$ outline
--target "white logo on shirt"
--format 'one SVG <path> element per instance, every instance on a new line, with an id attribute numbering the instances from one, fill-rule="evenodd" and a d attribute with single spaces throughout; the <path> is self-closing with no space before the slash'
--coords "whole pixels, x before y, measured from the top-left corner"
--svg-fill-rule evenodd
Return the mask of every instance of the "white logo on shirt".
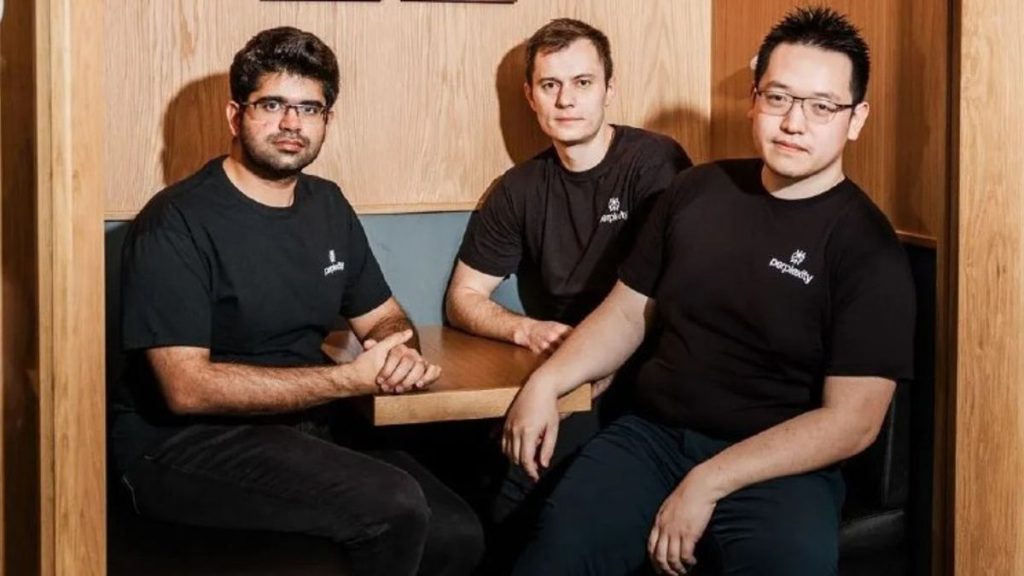
<path id="1" fill-rule="evenodd" d="M 815 277 L 807 271 L 796 268 L 805 261 L 807 255 L 805 251 L 798 249 L 791 254 L 788 264 L 774 257 L 769 261 L 769 266 L 778 270 L 783 274 L 790 275 L 802 281 L 808 286 Z"/>
<path id="2" fill-rule="evenodd" d="M 628 211 L 620 210 L 621 206 L 620 201 L 618 197 L 609 198 L 608 207 L 608 213 L 601 216 L 599 220 L 600 223 L 611 223 L 628 219 Z"/>
<path id="3" fill-rule="evenodd" d="M 324 275 L 325 277 L 336 272 L 343 271 L 345 266 L 345 262 L 337 262 L 335 252 L 332 248 L 331 250 L 330 248 L 328 256 L 330 264 L 324 268 Z"/>

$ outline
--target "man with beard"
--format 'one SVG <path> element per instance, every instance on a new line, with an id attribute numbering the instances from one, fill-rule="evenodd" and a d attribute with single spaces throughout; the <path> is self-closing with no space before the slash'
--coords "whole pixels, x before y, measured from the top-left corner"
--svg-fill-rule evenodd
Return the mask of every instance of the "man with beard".
<path id="1" fill-rule="evenodd" d="M 339 444 L 346 430 L 334 399 L 378 393 L 401 393 L 431 385 L 441 370 L 420 357 L 411 323 L 389 290 L 353 210 L 334 183 L 301 173 L 317 157 L 331 119 L 340 81 L 335 55 L 319 38 L 291 27 L 257 33 L 235 57 L 230 70 L 231 99 L 225 110 L 233 137 L 229 156 L 214 159 L 194 175 L 158 193 L 133 222 L 123 248 L 122 306 L 123 343 L 130 365 L 116 395 L 111 428 L 112 456 L 119 478 L 139 514 L 164 521 L 221 528 L 302 533 L 328 539 L 347 550 L 355 575 L 467 574 L 473 569 L 483 549 L 479 523 L 467 505 L 403 452 L 363 452 Z M 332 364 L 320 349 L 340 313 L 366 349 L 349 364 Z"/>

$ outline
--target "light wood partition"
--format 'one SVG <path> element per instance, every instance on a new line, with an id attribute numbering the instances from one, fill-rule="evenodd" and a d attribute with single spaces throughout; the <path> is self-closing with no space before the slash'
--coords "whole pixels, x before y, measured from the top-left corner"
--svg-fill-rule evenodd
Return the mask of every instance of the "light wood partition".
<path id="1" fill-rule="evenodd" d="M 712 51 L 712 155 L 717 158 L 754 155 L 747 113 L 753 76 L 749 65 L 767 31 L 794 6 L 824 4 L 848 15 L 860 27 L 872 51 L 872 71 L 867 98 L 871 105 L 870 116 L 859 140 L 847 148 L 846 166 L 848 174 L 868 192 L 906 239 L 934 247 L 944 230 L 948 175 L 947 165 L 948 7 L 944 0 L 769 0 L 754 2 L 747 0 L 715 0 L 713 14 Z"/>
<path id="2" fill-rule="evenodd" d="M 105 53 L 103 0 L 37 0 L 36 29 L 38 126 L 37 156 L 39 339 L 39 420 L 41 575 L 74 576 L 102 575 L 106 573 L 106 509 L 104 336 L 103 195 L 108 168 L 104 147 L 106 124 L 104 59 Z"/>
<path id="3" fill-rule="evenodd" d="M 1024 119 L 1020 112 L 1024 83 L 1024 5 L 1014 0 L 959 0 L 959 72 L 956 124 L 958 233 L 958 294 L 955 505 L 955 574 L 1024 574 L 1024 491 L 1020 490 L 1024 471 L 1024 274 Z"/>
<path id="4" fill-rule="evenodd" d="M 175 2 L 106 1 L 109 48 L 106 55 L 107 155 L 115 169 L 107 173 L 106 218 L 129 219 L 158 189 L 191 173 L 210 157 L 226 152 L 228 137 L 223 108 L 229 97 L 226 74 L 234 53 L 259 29 L 290 24 L 316 33 L 337 51 L 342 77 L 336 119 L 320 157 L 310 171 L 338 181 L 359 211 L 368 213 L 473 209 L 490 182 L 508 167 L 540 150 L 546 144 L 523 97 L 522 42 L 538 27 L 560 15 L 581 18 L 604 30 L 610 38 L 620 92 L 609 113 L 613 121 L 648 127 L 676 137 L 697 160 L 708 158 L 710 101 L 709 88 L 710 0 L 542 0 L 521 0 L 513 5 L 385 1 L 346 3 L 260 2 L 256 0 L 183 0 Z"/>

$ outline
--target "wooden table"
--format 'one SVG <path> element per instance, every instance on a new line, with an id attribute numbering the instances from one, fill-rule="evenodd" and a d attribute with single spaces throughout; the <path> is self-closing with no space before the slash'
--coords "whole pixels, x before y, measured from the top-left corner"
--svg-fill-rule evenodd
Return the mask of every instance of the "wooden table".
<path id="1" fill-rule="evenodd" d="M 426 359 L 442 367 L 442 376 L 427 390 L 397 395 L 381 395 L 356 399 L 375 425 L 390 425 L 503 417 L 518 390 L 535 368 L 541 364 L 544 358 L 518 346 L 470 335 L 454 329 L 440 326 L 418 327 L 422 353 Z M 558 406 L 560 412 L 574 412 L 591 410 L 591 385 L 586 384 L 560 399 Z"/>

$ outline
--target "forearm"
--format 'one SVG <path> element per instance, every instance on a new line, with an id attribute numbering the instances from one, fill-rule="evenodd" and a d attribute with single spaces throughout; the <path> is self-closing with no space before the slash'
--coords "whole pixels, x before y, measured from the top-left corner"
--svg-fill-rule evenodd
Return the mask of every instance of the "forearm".
<path id="1" fill-rule="evenodd" d="M 173 412 L 181 414 L 223 414 L 246 415 L 278 413 L 295 411 L 325 403 L 338 398 L 372 393 L 372 389 L 353 378 L 348 365 L 341 365 L 279 368 L 230 363 L 222 363 L 199 359 L 173 365 L 161 365 L 160 359 L 151 357 L 169 407 Z"/>
<path id="2" fill-rule="evenodd" d="M 577 327 L 551 358 L 535 371 L 530 380 L 540 385 L 553 387 L 559 396 L 567 394 L 585 382 L 593 382 L 618 370 L 640 345 L 644 337 L 650 312 L 649 308 L 651 301 L 630 289 L 620 282 L 603 302 Z"/>
<path id="3" fill-rule="evenodd" d="M 420 351 L 418 333 L 407 316 L 402 312 L 383 317 L 370 328 L 364 339 L 372 339 L 378 342 L 393 334 L 407 330 L 412 330 L 413 336 L 405 345 Z"/>
<path id="4" fill-rule="evenodd" d="M 775 478 L 817 470 L 851 457 L 869 446 L 877 434 L 877 427 L 862 419 L 838 409 L 824 407 L 799 415 L 735 444 L 699 465 L 694 471 L 711 490 L 717 500 L 747 486 Z"/>
<path id="5" fill-rule="evenodd" d="M 450 291 L 446 299 L 447 319 L 456 327 L 466 332 L 493 339 L 518 344 L 517 335 L 524 331 L 526 325 L 531 319 L 513 312 L 493 301 L 489 296 L 466 289 Z"/>

